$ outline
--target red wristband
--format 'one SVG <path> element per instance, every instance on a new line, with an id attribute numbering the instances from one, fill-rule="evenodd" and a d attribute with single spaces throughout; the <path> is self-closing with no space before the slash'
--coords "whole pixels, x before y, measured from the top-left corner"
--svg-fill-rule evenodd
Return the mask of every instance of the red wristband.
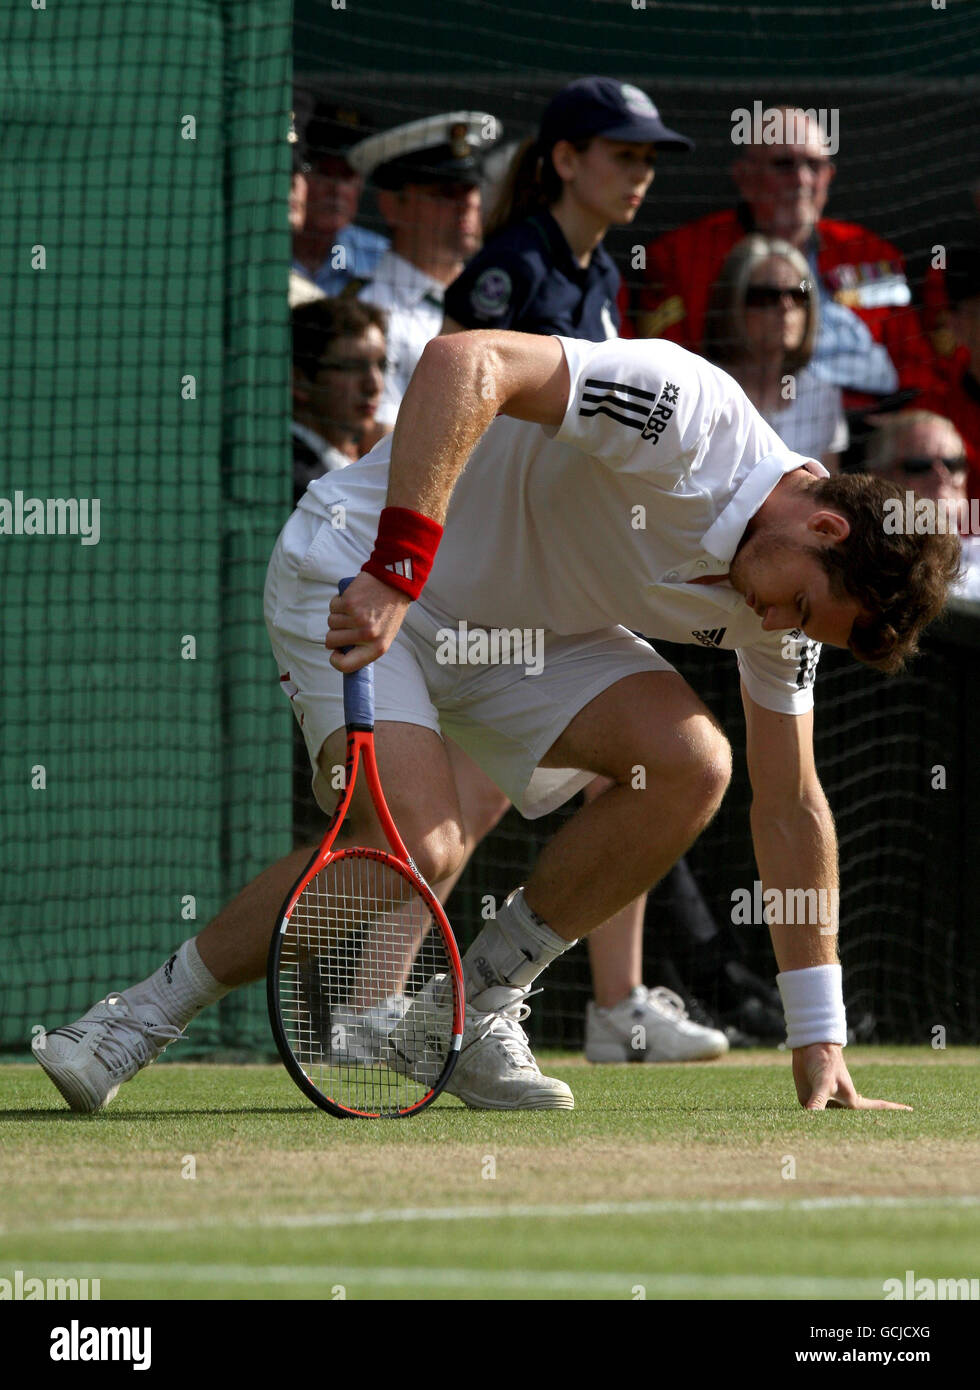
<path id="1" fill-rule="evenodd" d="M 414 599 L 418 598 L 429 576 L 444 528 L 430 518 L 410 509 L 398 507 L 386 507 L 381 511 L 376 542 L 371 556 L 361 569 Z"/>

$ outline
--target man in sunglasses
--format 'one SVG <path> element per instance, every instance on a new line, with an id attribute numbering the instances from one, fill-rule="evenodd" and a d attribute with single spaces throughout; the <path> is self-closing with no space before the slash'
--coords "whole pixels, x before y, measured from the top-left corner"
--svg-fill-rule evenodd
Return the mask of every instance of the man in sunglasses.
<path id="1" fill-rule="evenodd" d="M 875 430 L 868 445 L 865 462 L 866 470 L 896 484 L 919 499 L 945 504 L 944 512 L 953 514 L 959 521 L 961 544 L 961 578 L 951 589 L 953 596 L 980 601 L 980 501 L 967 499 L 967 457 L 964 441 L 951 421 L 928 411 L 915 410 L 884 417 Z"/>
<path id="2" fill-rule="evenodd" d="M 642 337 L 665 337 L 700 352 L 710 291 L 730 250 L 743 236 L 754 231 L 786 240 L 803 252 L 809 261 L 820 296 L 821 328 L 813 360 L 814 371 L 850 394 L 845 401 L 850 406 L 902 389 L 928 390 L 934 385 L 936 370 L 933 353 L 913 307 L 900 252 L 892 245 L 860 225 L 830 220 L 823 216 L 835 170 L 826 134 L 815 117 L 795 108 L 779 107 L 763 113 L 762 130 L 782 137 L 779 141 L 743 145 L 731 171 L 741 199 L 735 208 L 712 213 L 662 236 L 646 248 L 645 284 L 640 296 L 637 326 Z"/>

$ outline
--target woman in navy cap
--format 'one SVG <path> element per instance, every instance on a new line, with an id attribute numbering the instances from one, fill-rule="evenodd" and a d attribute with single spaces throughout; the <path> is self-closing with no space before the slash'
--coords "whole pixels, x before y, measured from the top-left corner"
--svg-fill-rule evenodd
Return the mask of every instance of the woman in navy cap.
<path id="1" fill-rule="evenodd" d="M 540 333 L 556 333 L 595 341 L 618 336 L 620 275 L 601 242 L 610 226 L 631 223 L 652 181 L 657 148 L 692 148 L 691 141 L 664 126 L 650 98 L 637 88 L 608 78 L 590 77 L 575 80 L 555 95 L 544 114 L 538 136 L 525 142 L 514 155 L 499 201 L 487 224 L 485 245 L 445 293 L 446 332 L 464 328 L 503 328 Z"/>
<path id="2" fill-rule="evenodd" d="M 507 329 L 599 341 L 618 336 L 620 275 L 601 243 L 609 227 L 631 223 L 653 179 L 658 147 L 692 148 L 692 142 L 664 126 L 650 98 L 638 88 L 607 78 L 590 77 L 571 82 L 552 99 L 544 114 L 538 136 L 525 142 L 513 156 L 497 205 L 487 223 L 487 242 L 446 291 L 444 333 L 473 328 Z M 637 1024 L 645 1040 L 643 1056 L 648 1061 L 711 1058 L 729 1049 L 724 1033 L 689 1020 L 680 998 L 662 987 L 649 991 L 640 983 L 644 897 L 589 938 L 595 1000 L 586 1009 L 586 1057 L 597 1062 L 635 1059 Z M 509 805 L 481 771 L 453 748 L 451 755 L 466 828 L 468 852 L 491 830 Z M 605 784 L 596 781 L 586 795 L 599 795 Z"/>

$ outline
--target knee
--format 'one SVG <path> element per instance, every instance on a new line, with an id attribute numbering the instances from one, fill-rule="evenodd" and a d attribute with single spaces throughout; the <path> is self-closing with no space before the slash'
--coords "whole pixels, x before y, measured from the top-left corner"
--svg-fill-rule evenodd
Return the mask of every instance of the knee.
<path id="1" fill-rule="evenodd" d="M 731 781 L 732 769 L 732 751 L 728 740 L 720 730 L 709 725 L 708 733 L 697 753 L 698 785 L 703 800 L 713 814 L 720 804 Z"/>
<path id="2" fill-rule="evenodd" d="M 652 764 L 654 775 L 650 788 L 656 792 L 651 799 L 652 806 L 656 803 L 658 814 L 662 814 L 664 792 L 669 796 L 670 804 L 679 811 L 685 809 L 692 817 L 706 823 L 719 807 L 731 780 L 732 758 L 730 744 L 722 731 L 712 722 L 700 720 L 697 727 L 681 731 L 668 748 L 660 747 Z"/>
<path id="3" fill-rule="evenodd" d="M 420 872 L 428 884 L 435 885 L 449 878 L 461 868 L 465 859 L 465 843 L 462 827 L 455 821 L 447 821 L 410 840 L 406 838 L 406 843 Z"/>

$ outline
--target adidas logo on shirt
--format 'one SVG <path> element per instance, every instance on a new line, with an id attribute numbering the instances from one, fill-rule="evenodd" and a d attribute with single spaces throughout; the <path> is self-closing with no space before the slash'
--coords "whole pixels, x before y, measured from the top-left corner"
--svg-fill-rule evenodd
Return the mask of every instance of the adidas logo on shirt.
<path id="1" fill-rule="evenodd" d="M 727 628 L 723 627 L 715 630 L 692 631 L 691 635 L 701 644 L 708 647 L 719 647 L 725 635 Z"/>
<path id="2" fill-rule="evenodd" d="M 411 582 L 413 579 L 413 569 L 411 559 L 406 559 L 401 561 L 390 563 L 385 566 L 386 569 L 405 578 Z"/>

